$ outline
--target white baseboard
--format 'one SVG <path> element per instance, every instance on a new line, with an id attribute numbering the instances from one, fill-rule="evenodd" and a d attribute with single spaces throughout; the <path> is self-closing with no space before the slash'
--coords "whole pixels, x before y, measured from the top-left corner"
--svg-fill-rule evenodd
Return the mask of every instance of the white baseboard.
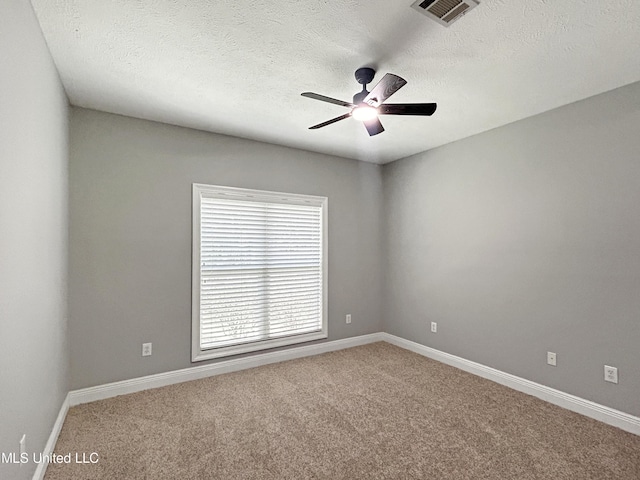
<path id="1" fill-rule="evenodd" d="M 69 394 L 67 394 L 63 402 L 47 442 L 42 453 L 42 455 L 47 457 L 53 453 L 59 435 L 61 430 L 69 408 Z M 47 462 L 42 462 L 37 464 L 36 470 L 32 478 L 34 480 L 43 480 L 45 475 L 48 464 Z"/>
<path id="2" fill-rule="evenodd" d="M 238 359 L 224 360 L 216 363 L 204 365 L 76 390 L 70 391 L 62 407 L 44 452 L 48 454 L 52 451 L 69 407 L 122 395 L 241 370 L 363 345 L 380 341 L 384 341 L 443 363 L 450 365 L 524 393 L 532 395 L 548 402 L 640 436 L 640 418 L 552 388 L 518 377 L 514 375 L 386 333 L 381 332 L 351 338 L 291 348 L 286 350 L 262 353 Z M 33 478 L 39 480 L 43 478 L 46 466 L 39 465 Z"/>
<path id="3" fill-rule="evenodd" d="M 381 333 L 375 333 L 366 335 L 309 345 L 296 347 L 284 350 L 257 354 L 247 357 L 220 361 L 220 362 L 152 375 L 76 390 L 69 392 L 69 406 L 72 406 L 145 390 L 237 371 L 260 366 L 319 354 L 372 343 L 384 340 Z"/>
<path id="4" fill-rule="evenodd" d="M 380 333 L 381 339 L 389 343 L 414 352 L 424 356 L 490 380 L 516 390 L 539 398 L 548 402 L 640 436 L 640 418 L 546 386 L 495 369 L 484 365 L 419 344 L 387 333 Z"/>

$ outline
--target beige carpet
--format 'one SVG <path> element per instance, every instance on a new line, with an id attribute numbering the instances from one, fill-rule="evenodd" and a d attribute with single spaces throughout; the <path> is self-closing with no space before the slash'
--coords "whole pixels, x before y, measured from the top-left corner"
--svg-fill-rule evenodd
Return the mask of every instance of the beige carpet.
<path id="1" fill-rule="evenodd" d="M 398 479 L 568 479 L 640 479 L 640 438 L 502 386 L 385 343 L 379 343 L 156 389 L 70 408 L 54 452 L 99 453 L 97 464 L 50 464 L 46 479 Z"/>

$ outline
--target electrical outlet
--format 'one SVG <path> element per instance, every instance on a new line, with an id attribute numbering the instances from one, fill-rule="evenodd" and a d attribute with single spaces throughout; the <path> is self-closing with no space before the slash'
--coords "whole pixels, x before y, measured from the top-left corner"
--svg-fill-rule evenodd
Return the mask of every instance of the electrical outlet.
<path id="1" fill-rule="evenodd" d="M 351 314 L 347 314 L 345 318 L 346 322 L 346 324 L 350 324 L 352 320 L 352 316 Z"/>
<path id="2" fill-rule="evenodd" d="M 605 365 L 604 368 L 604 379 L 605 381 L 617 384 L 618 382 L 618 369 L 615 367 Z"/>
<path id="3" fill-rule="evenodd" d="M 142 346 L 142 356 L 151 356 L 152 354 L 152 343 L 143 343 Z"/>
<path id="4" fill-rule="evenodd" d="M 21 456 L 26 453 L 26 434 L 23 434 L 23 435 L 19 443 L 20 454 Z"/>
<path id="5" fill-rule="evenodd" d="M 552 366 L 556 366 L 557 365 L 556 360 L 556 353 L 552 352 L 547 352 L 547 364 Z"/>
<path id="6" fill-rule="evenodd" d="M 433 333 L 437 333 L 437 323 L 435 322 L 431 322 L 431 332 Z"/>

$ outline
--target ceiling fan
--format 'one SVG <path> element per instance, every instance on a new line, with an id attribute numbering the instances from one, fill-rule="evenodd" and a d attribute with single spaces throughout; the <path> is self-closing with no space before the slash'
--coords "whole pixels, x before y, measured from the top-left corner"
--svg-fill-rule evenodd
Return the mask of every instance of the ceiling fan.
<path id="1" fill-rule="evenodd" d="M 436 111 L 437 103 L 387 104 L 383 103 L 392 95 L 407 83 L 404 79 L 396 75 L 388 73 L 376 84 L 371 91 L 367 91 L 366 87 L 375 77 L 375 69 L 364 67 L 356 70 L 355 78 L 363 87 L 362 91 L 354 95 L 352 103 L 310 92 L 305 92 L 300 95 L 310 98 L 350 108 L 350 112 L 319 124 L 309 127 L 309 129 L 316 129 L 321 128 L 352 116 L 356 119 L 362 121 L 370 136 L 376 135 L 383 132 L 384 128 L 377 115 L 405 115 L 430 116 Z"/>

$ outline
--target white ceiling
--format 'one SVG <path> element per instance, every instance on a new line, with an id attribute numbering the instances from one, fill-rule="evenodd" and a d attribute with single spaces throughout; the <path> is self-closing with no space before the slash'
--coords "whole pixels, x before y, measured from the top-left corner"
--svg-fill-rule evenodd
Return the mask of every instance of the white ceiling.
<path id="1" fill-rule="evenodd" d="M 409 8 L 413 0 L 226 0 L 31 0 L 72 105 L 89 108 L 383 164 L 640 80 L 640 2 L 636 0 L 487 0 L 447 29 Z M 377 66 L 376 83 L 387 71 L 401 76 L 409 82 L 388 102 L 438 102 L 438 109 L 433 117 L 380 117 L 387 131 L 372 138 L 354 118 L 316 130 L 306 128 L 347 112 L 344 108 L 299 96 L 305 90 L 349 101 L 359 88 L 352 73 L 360 66 Z"/>

